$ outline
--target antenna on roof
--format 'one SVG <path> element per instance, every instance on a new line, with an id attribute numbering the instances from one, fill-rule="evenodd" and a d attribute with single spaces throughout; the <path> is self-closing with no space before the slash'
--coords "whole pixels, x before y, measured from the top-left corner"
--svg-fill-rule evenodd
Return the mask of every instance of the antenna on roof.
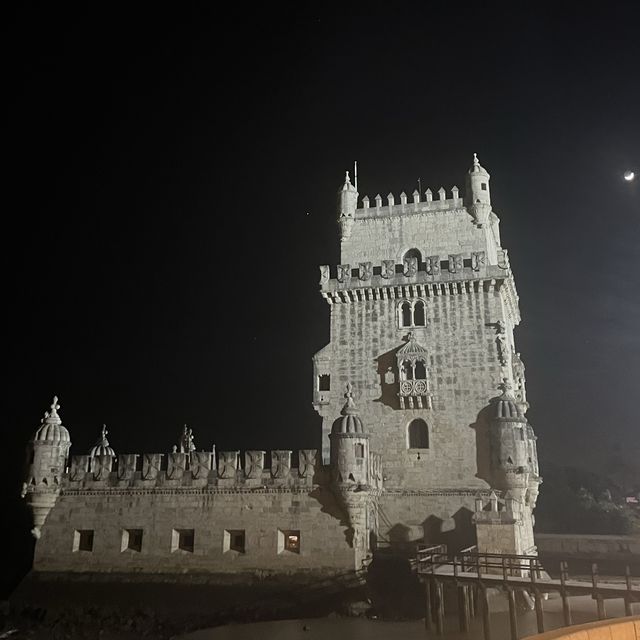
<path id="1" fill-rule="evenodd" d="M 356 192 L 358 190 L 357 171 L 357 161 L 354 161 L 354 184 Z"/>

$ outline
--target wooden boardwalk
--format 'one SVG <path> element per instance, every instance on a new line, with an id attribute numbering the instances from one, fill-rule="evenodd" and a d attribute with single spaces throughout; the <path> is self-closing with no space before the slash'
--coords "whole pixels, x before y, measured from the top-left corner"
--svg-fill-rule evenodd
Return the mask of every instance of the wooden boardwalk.
<path id="1" fill-rule="evenodd" d="M 544 632 L 544 620 L 543 601 L 549 593 L 558 592 L 562 600 L 564 622 L 567 627 L 572 624 L 570 598 L 574 596 L 589 595 L 596 601 L 598 619 L 606 619 L 605 600 L 617 598 L 624 600 L 626 616 L 632 614 L 631 603 L 640 602 L 640 579 L 634 579 L 627 566 L 624 576 L 601 578 L 596 564 L 592 564 L 591 575 L 587 580 L 569 576 L 567 562 L 561 562 L 559 578 L 553 578 L 545 571 L 536 555 L 481 554 L 470 548 L 450 557 L 444 545 L 419 548 L 412 565 L 425 586 L 425 625 L 428 633 L 434 628 L 439 635 L 443 635 L 444 607 L 444 585 L 448 583 L 454 585 L 458 592 L 458 604 L 457 608 L 461 631 L 469 631 L 470 617 L 478 612 L 482 615 L 485 640 L 491 640 L 491 628 L 489 612 L 488 589 L 496 589 L 505 593 L 508 601 L 511 633 L 511 640 L 519 640 L 516 600 L 517 594 L 526 599 L 533 598 L 539 634 Z"/>

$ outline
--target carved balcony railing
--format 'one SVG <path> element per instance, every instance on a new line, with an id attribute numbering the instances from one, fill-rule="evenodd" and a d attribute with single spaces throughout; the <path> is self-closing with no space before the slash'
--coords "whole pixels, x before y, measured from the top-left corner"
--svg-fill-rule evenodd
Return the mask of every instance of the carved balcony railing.
<path id="1" fill-rule="evenodd" d="M 432 399 L 430 394 L 427 380 L 423 379 L 416 380 L 401 380 L 399 396 L 401 409 L 407 408 L 412 409 L 416 408 L 421 409 L 425 408 L 432 409 Z"/>

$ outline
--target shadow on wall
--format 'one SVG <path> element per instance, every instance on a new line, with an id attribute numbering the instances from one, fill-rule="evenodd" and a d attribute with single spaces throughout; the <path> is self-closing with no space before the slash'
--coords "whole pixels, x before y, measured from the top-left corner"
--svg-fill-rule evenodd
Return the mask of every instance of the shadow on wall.
<path id="1" fill-rule="evenodd" d="M 478 414 L 475 422 L 468 426 L 476 431 L 476 455 L 477 471 L 475 476 L 491 484 L 491 453 L 490 432 L 489 434 L 492 406 L 485 406 Z"/>
<path id="2" fill-rule="evenodd" d="M 472 521 L 473 512 L 466 507 L 462 507 L 450 517 L 443 519 L 431 514 L 420 526 L 410 527 L 401 523 L 397 523 L 388 530 L 388 543 L 391 550 L 400 553 L 404 553 L 414 556 L 417 543 L 430 545 L 445 544 L 449 552 L 455 552 L 476 544 L 476 537 L 475 528 Z"/>
<path id="3" fill-rule="evenodd" d="M 373 401 L 379 402 L 393 409 L 399 409 L 400 407 L 398 394 L 399 390 L 399 373 L 397 369 L 397 353 L 402 346 L 402 344 L 392 350 L 382 354 L 375 359 L 377 366 L 377 373 L 379 377 L 379 382 L 381 390 L 381 396 Z"/>

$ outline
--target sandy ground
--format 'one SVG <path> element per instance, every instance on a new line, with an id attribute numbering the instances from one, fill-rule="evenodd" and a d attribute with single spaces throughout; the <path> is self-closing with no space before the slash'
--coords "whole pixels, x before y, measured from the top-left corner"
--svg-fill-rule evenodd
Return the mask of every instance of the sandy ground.
<path id="1" fill-rule="evenodd" d="M 317 619 L 275 621 L 241 625 L 233 625 L 198 631 L 175 637 L 175 640 L 295 640 L 424 640 L 426 634 L 423 621 L 387 622 L 357 618 L 330 617 Z M 595 601 L 588 596 L 570 598 L 574 625 L 597 620 Z M 445 622 L 446 637 L 452 640 L 483 640 L 482 618 L 472 620 L 471 634 L 464 634 L 459 631 L 457 617 L 448 617 Z M 499 601 L 495 603 L 498 610 L 491 614 L 492 636 L 495 640 L 508 640 L 510 636 L 506 599 L 503 608 Z M 561 598 L 555 597 L 544 602 L 545 631 L 563 626 Z M 531 611 L 518 616 L 520 638 L 537 633 L 535 612 Z M 624 605 L 621 599 L 606 601 L 606 617 L 624 617 Z M 640 602 L 633 605 L 633 614 L 640 614 Z M 433 638 L 438 637 L 432 632 Z"/>

